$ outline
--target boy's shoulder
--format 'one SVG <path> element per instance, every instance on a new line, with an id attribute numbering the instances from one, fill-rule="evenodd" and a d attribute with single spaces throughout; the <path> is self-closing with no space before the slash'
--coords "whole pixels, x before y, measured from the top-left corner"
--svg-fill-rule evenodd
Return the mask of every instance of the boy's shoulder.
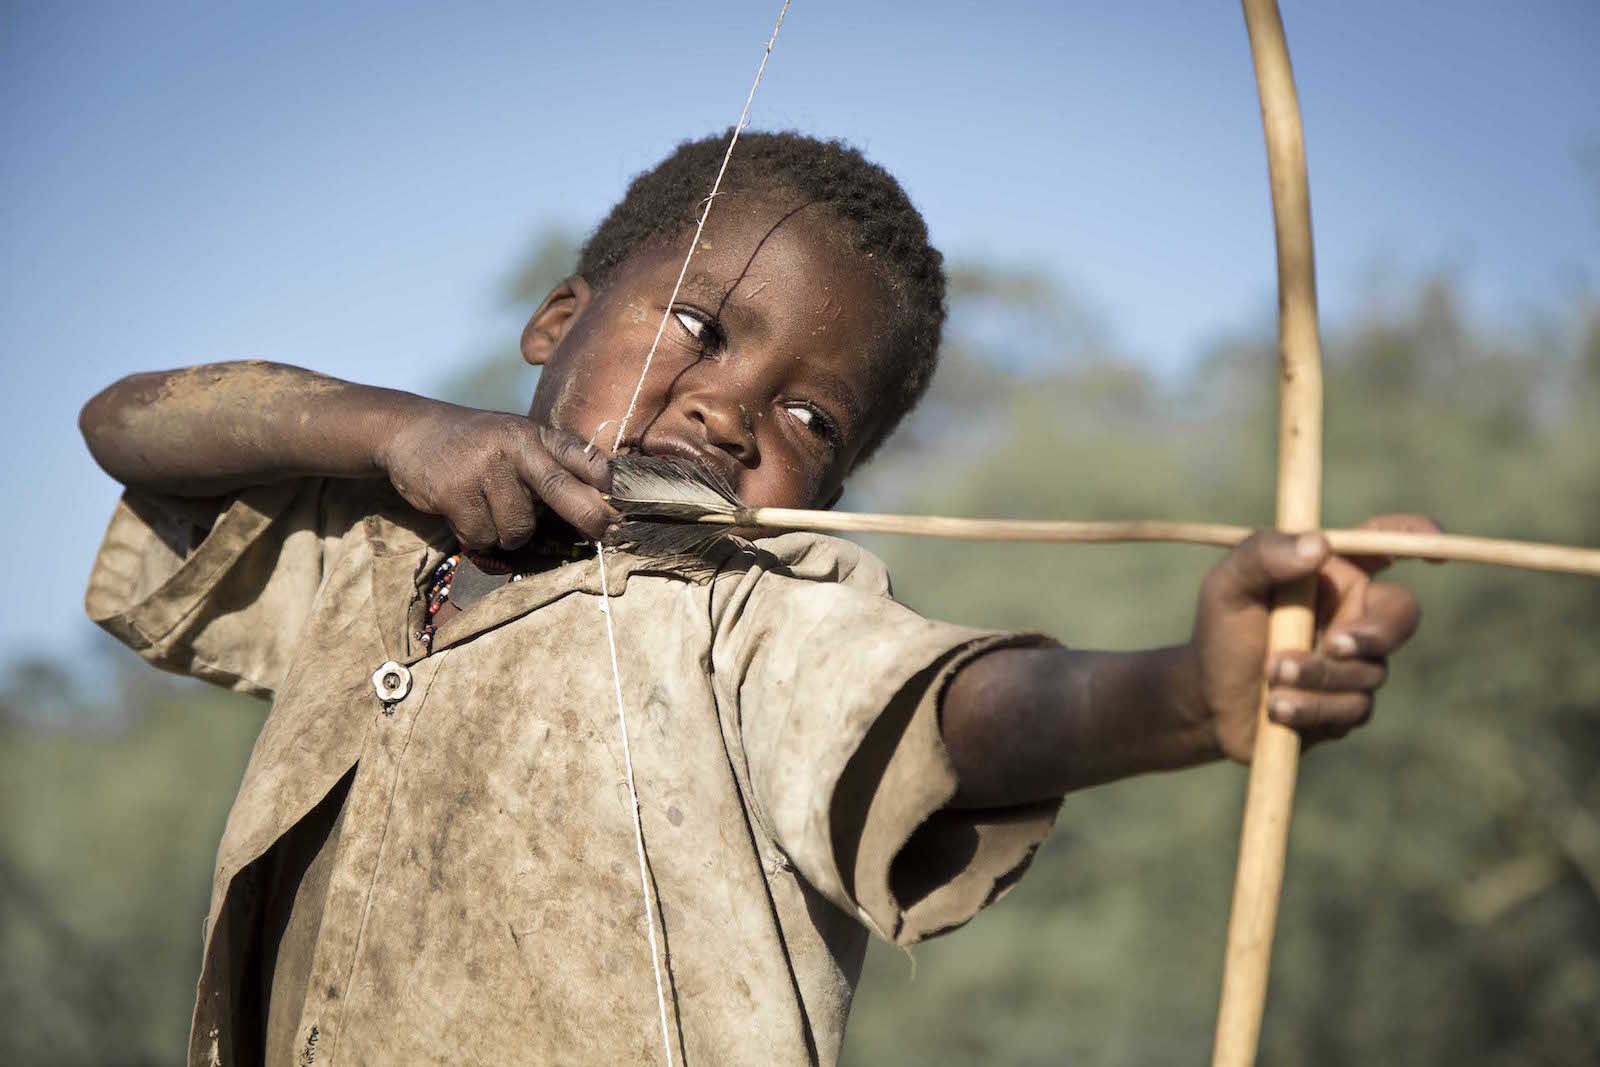
<path id="1" fill-rule="evenodd" d="M 871 595 L 892 596 L 892 585 L 887 567 L 877 556 L 854 542 L 820 533 L 797 531 L 768 536 L 745 544 L 746 565 L 802 581 L 839 584 Z"/>

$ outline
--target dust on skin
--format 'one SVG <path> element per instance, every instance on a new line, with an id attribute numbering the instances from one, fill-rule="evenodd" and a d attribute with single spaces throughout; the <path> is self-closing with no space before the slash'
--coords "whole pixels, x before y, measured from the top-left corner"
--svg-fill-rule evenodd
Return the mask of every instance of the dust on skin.
<path id="1" fill-rule="evenodd" d="M 306 396 L 322 395 L 342 388 L 344 383 L 325 376 L 296 371 L 262 360 L 250 360 L 224 366 L 204 365 L 173 371 L 134 375 L 128 379 L 133 398 L 141 404 L 179 405 L 188 410 L 208 410 L 215 406 L 216 386 L 225 376 L 250 386 L 252 405 L 269 405 L 276 400 L 289 396 L 297 401 Z"/>
<path id="2" fill-rule="evenodd" d="M 157 434 L 177 448 L 199 448 L 193 429 L 222 415 L 234 441 L 247 445 L 257 444 L 244 427 L 255 420 L 228 416 L 273 408 L 282 403 L 293 403 L 298 426 L 308 424 L 307 400 L 345 387 L 338 380 L 256 360 L 222 366 L 204 365 L 167 372 L 152 372 L 130 376 L 113 389 L 125 400 L 101 409 L 123 433 L 136 437 Z M 220 390 L 216 387 L 224 377 L 247 388 Z"/>
<path id="3" fill-rule="evenodd" d="M 325 395 L 343 388 L 345 383 L 322 375 L 297 370 L 257 359 L 224 365 L 204 365 L 172 371 L 133 375 L 127 381 L 132 397 L 140 405 L 159 404 L 165 407 L 177 406 L 183 411 L 206 411 L 214 408 L 217 401 L 217 386 L 225 377 L 249 387 L 251 406 L 268 406 L 287 397 L 298 402 L 307 396 Z M 136 417 L 139 413 L 136 406 L 130 413 Z"/>
<path id="4" fill-rule="evenodd" d="M 812 330 L 813 335 L 820 335 L 826 332 L 831 325 L 837 322 L 844 308 L 842 302 L 837 300 L 830 292 L 814 310 L 819 319 L 818 323 Z"/>
<path id="5" fill-rule="evenodd" d="M 624 309 L 624 313 L 628 321 L 634 324 L 643 324 L 651 319 L 651 312 L 646 301 L 639 298 L 635 298 L 628 301 Z"/>
<path id="6" fill-rule="evenodd" d="M 556 397 L 551 407 L 551 423 L 560 425 L 569 407 L 574 404 L 581 404 L 594 374 L 586 369 L 577 374 L 569 375 L 562 381 Z M 584 369 L 593 366 L 592 357 L 586 355 L 579 365 Z"/>

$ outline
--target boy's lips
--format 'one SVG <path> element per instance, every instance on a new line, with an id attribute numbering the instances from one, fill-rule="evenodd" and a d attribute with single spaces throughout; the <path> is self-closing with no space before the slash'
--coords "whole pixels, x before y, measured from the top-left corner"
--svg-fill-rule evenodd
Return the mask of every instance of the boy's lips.
<path id="1" fill-rule="evenodd" d="M 720 449 L 697 446 L 688 441 L 676 438 L 659 437 L 633 443 L 631 449 L 625 446 L 624 451 L 632 450 L 649 456 L 678 458 L 709 467 L 729 486 L 736 487 L 740 484 L 740 465 Z"/>

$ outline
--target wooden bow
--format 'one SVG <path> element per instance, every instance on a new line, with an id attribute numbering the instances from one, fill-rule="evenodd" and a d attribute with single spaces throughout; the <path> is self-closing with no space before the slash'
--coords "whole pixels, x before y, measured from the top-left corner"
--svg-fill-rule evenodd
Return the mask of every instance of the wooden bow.
<path id="1" fill-rule="evenodd" d="M 1280 408 L 1276 522 L 1280 531 L 1312 531 L 1320 525 L 1322 466 L 1323 392 L 1310 203 L 1300 111 L 1277 0 L 1243 0 L 1265 133 L 1275 229 L 1279 302 Z M 1214 1067 L 1239 1067 L 1255 1061 L 1266 995 L 1300 749 L 1298 733 L 1267 718 L 1265 682 L 1262 689 L 1239 851 L 1213 1056 Z M 1309 650 L 1314 635 L 1315 575 L 1278 592 L 1269 622 L 1269 653 Z"/>

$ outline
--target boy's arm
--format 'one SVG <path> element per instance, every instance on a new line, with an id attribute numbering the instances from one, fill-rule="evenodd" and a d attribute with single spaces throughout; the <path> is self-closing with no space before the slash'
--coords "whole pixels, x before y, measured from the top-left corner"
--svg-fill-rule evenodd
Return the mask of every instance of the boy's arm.
<path id="1" fill-rule="evenodd" d="M 128 486 L 176 495 L 210 496 L 293 477 L 388 478 L 413 507 L 446 517 L 467 545 L 517 547 L 532 535 L 539 500 L 587 535 L 598 537 L 616 516 L 600 495 L 610 485 L 607 460 L 572 436 L 514 415 L 477 411 L 406 393 L 345 382 L 298 368 L 263 362 L 244 362 L 134 375 L 117 382 L 89 401 L 79 419 L 89 450 L 107 473 Z"/>
<path id="2" fill-rule="evenodd" d="M 1003 806 L 1058 797 L 1069 791 L 1145 772 L 1180 768 L 1225 756 L 1248 763 L 1253 743 L 1259 694 L 1266 668 L 1266 620 L 1275 586 L 1319 574 L 1318 640 L 1313 652 L 1280 655 L 1271 665 L 1270 716 L 1301 731 L 1307 742 L 1342 736 L 1370 718 L 1374 691 L 1385 681 L 1385 659 L 1415 631 L 1419 615 L 1415 599 L 1406 587 L 1370 580 L 1387 561 L 1332 558 L 1322 536 L 1261 533 L 1240 545 L 1209 573 L 1202 586 L 1193 638 L 1185 645 L 1134 653 L 1081 652 L 1060 648 L 1001 648 L 970 662 L 950 681 L 941 706 L 941 731 L 961 785 L 954 806 L 972 808 Z M 1368 524 L 1393 529 L 1437 529 L 1419 516 L 1392 516 Z"/>
<path id="3" fill-rule="evenodd" d="M 1002 648 L 967 663 L 950 682 L 941 705 L 941 731 L 961 785 L 953 805 L 965 808 L 1000 807 L 1057 797 L 1071 791 L 1149 771 L 1176 769 L 1219 758 L 1221 750 L 1199 701 L 1188 645 L 1130 653 L 1076 651 L 1063 648 Z"/>

